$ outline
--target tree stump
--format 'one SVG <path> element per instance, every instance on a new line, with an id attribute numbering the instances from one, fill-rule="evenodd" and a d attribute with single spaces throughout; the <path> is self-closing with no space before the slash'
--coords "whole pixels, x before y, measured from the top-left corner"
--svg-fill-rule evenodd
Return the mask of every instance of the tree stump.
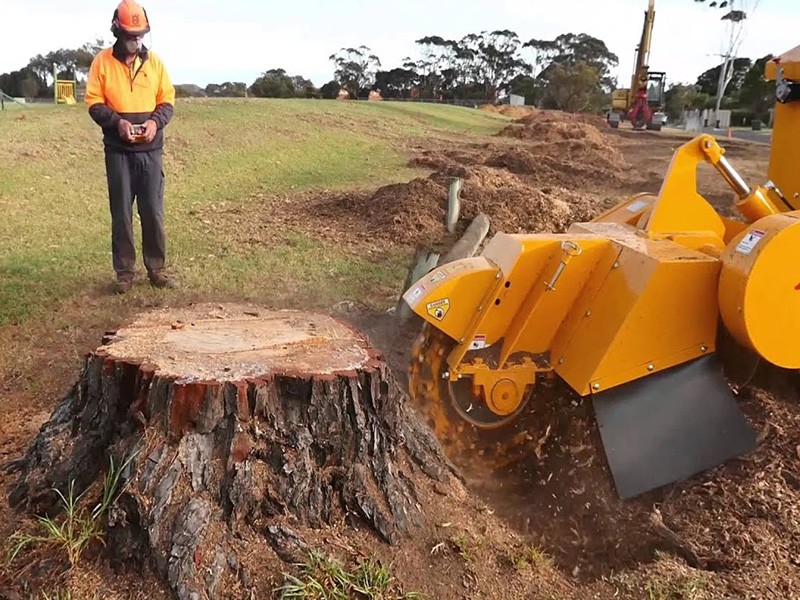
<path id="1" fill-rule="evenodd" d="M 300 532 L 338 525 L 365 525 L 389 545 L 427 525 L 417 491 L 420 485 L 443 487 L 462 485 L 431 431 L 416 416 L 379 354 L 358 331 L 330 317 L 295 311 L 272 311 L 244 305 L 202 305 L 183 309 L 153 310 L 104 338 L 103 345 L 87 356 L 80 376 L 15 468 L 21 475 L 9 498 L 11 504 L 38 513 L 51 513 L 58 508 L 54 487 L 65 493 L 71 479 L 78 494 L 102 478 L 111 455 L 118 465 L 130 460 L 122 475 L 124 489 L 108 512 L 107 540 L 113 565 L 152 566 L 181 599 L 217 598 L 254 585 L 252 540 L 261 553 L 273 553 L 285 561 L 302 560 L 306 545 Z"/>

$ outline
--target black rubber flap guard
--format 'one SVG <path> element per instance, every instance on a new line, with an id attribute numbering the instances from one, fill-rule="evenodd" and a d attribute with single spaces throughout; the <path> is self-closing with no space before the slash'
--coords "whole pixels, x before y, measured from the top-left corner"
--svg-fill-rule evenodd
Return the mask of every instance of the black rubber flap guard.
<path id="1" fill-rule="evenodd" d="M 593 405 L 607 459 L 620 499 L 628 499 L 667 484 L 683 480 L 755 449 L 757 436 L 739 409 L 727 385 L 721 367 L 713 354 L 606 391 L 593 395 Z"/>

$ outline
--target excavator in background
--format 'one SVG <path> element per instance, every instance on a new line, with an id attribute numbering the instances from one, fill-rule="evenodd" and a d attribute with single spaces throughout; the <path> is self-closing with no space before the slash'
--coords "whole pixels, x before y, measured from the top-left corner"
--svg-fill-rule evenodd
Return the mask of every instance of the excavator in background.
<path id="1" fill-rule="evenodd" d="M 624 499 L 690 477 L 754 449 L 757 439 L 728 384 L 720 355 L 726 340 L 748 357 L 787 369 L 800 369 L 800 159 L 800 46 L 767 64 L 766 77 L 777 82 L 775 122 L 767 183 L 751 187 L 725 158 L 725 151 L 711 135 L 700 135 L 676 149 L 658 195 L 643 193 L 627 198 L 589 222 L 572 224 L 563 234 L 495 234 L 481 254 L 445 264 L 416 281 L 402 297 L 426 323 L 414 345 L 409 373 L 409 391 L 419 406 L 428 407 L 438 434 L 448 434 L 460 418 L 479 430 L 500 428 L 514 420 L 536 396 L 539 378 L 557 376 L 579 395 L 590 398 L 618 495 Z M 739 219 L 723 217 L 697 192 L 697 170 L 700 163 L 709 163 L 731 187 Z"/>
<path id="2" fill-rule="evenodd" d="M 636 50 L 630 89 L 617 89 L 612 92 L 612 108 L 608 115 L 608 123 L 613 128 L 618 128 L 621 121 L 626 119 L 630 121 L 634 129 L 660 130 L 665 119 L 664 113 L 666 76 L 664 72 L 649 71 L 649 59 L 655 14 L 654 0 L 649 0 L 648 10 L 645 12 L 644 23 L 640 42 Z"/>

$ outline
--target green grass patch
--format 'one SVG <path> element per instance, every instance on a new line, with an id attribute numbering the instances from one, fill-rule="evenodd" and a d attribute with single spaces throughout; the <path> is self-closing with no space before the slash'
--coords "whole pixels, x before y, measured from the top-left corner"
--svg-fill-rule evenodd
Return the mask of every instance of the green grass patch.
<path id="1" fill-rule="evenodd" d="M 351 571 L 333 559 L 313 551 L 305 563 L 299 566 L 298 574 L 284 574 L 285 584 L 277 590 L 279 600 L 348 600 L 356 598 L 366 598 L 378 600 L 409 600 L 423 597 L 416 592 L 403 592 L 388 568 L 373 558 L 362 561 Z"/>
<path id="2" fill-rule="evenodd" d="M 377 262 L 343 252 L 325 240 L 302 239 L 268 248 L 244 248 L 201 226 L 193 213 L 195 208 L 247 202 L 254 194 L 291 194 L 308 190 L 343 190 L 407 180 L 416 173 L 406 167 L 408 139 L 421 136 L 452 136 L 458 133 L 490 134 L 499 131 L 508 120 L 493 114 L 462 107 L 420 104 L 321 101 L 317 100 L 198 99 L 178 101 L 174 120 L 167 129 L 165 154 L 168 260 L 185 288 L 202 293 L 241 291 L 244 296 L 287 299 L 295 292 L 302 298 L 360 297 L 365 301 L 384 298 L 387 285 L 400 283 L 402 250 L 388 251 L 386 261 Z M 101 134 L 83 106 L 49 106 L 28 110 L 0 112 L 0 153 L 7 159 L 0 163 L 0 298 L 0 325 L 18 324 L 53 307 L 60 300 L 67 300 L 112 280 L 109 215 Z"/>
<path id="3" fill-rule="evenodd" d="M 652 579 L 645 584 L 646 600 L 703 600 L 709 597 L 706 588 L 708 587 L 706 582 L 700 575 L 696 576 L 684 575 L 664 578 Z"/>
<path id="4" fill-rule="evenodd" d="M 54 487 L 53 492 L 58 495 L 64 515 L 60 522 L 46 516 L 38 516 L 39 535 L 16 531 L 7 541 L 6 563 L 11 565 L 27 546 L 49 546 L 64 554 L 73 570 L 77 566 L 84 551 L 94 540 L 102 540 L 104 536 L 104 525 L 103 520 L 109 508 L 123 490 L 120 484 L 121 474 L 135 456 L 134 453 L 120 467 L 115 467 L 112 457 L 103 483 L 101 500 L 90 510 L 85 506 L 84 497 L 92 488 L 89 488 L 77 496 L 74 490 L 74 481 L 70 480 L 66 495 Z"/>

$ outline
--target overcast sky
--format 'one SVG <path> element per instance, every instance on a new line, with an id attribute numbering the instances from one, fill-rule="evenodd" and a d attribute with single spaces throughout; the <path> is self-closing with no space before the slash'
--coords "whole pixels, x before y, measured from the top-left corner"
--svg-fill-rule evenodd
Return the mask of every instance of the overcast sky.
<path id="1" fill-rule="evenodd" d="M 151 20 L 152 32 L 146 42 L 163 58 L 175 83 L 194 83 L 204 86 L 209 82 L 244 81 L 249 85 L 263 70 L 280 67 L 309 78 L 319 87 L 332 78 L 333 70 L 328 57 L 343 46 L 368 45 L 380 58 L 385 69 L 400 65 L 405 56 L 417 57 L 414 40 L 429 34 L 457 39 L 468 33 L 499 29 L 515 30 L 522 39 L 551 39 L 562 32 L 586 33 L 602 39 L 621 60 L 616 74 L 622 86 L 627 84 L 648 0 L 386 0 L 308 0 L 281 2 L 270 0 L 146 0 L 143 4 Z M 116 3 L 93 0 L 66 2 L 59 0 L 0 0 L 0 19 L 4 25 L 0 43 L 0 73 L 24 67 L 31 56 L 61 47 L 75 47 L 101 36 L 110 41 L 109 25 Z M 718 64 L 723 25 L 719 20 L 721 13 L 690 0 L 656 0 L 656 16 L 650 69 L 667 71 L 668 82 L 693 82 L 702 71 Z M 740 56 L 755 57 L 787 51 L 800 43 L 795 26 L 800 20 L 800 0 L 762 0 L 749 20 Z"/>

